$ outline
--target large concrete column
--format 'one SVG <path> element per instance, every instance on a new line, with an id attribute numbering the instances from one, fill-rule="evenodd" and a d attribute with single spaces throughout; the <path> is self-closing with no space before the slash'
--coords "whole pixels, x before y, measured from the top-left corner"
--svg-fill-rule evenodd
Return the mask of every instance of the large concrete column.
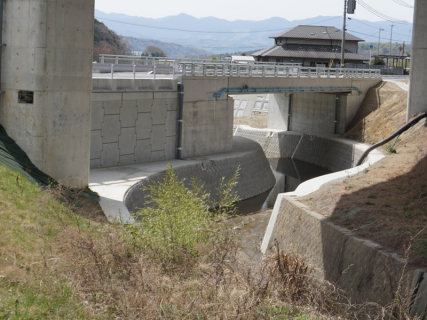
<path id="1" fill-rule="evenodd" d="M 9 134 L 28 155 L 32 162 L 43 171 L 67 186 L 82 187 L 88 186 L 90 154 L 90 115 L 92 84 L 92 67 L 94 0 L 14 0 L 4 2 L 3 41 L 8 46 L 2 49 L 3 56 L 1 82 L 5 94 L 1 97 L 0 110 L 0 122 Z M 27 103 L 19 100 L 19 91 L 24 91 L 34 94 L 33 103 Z"/>
<path id="2" fill-rule="evenodd" d="M 414 8 L 414 23 L 412 45 L 412 51 L 410 75 L 410 83 L 408 105 L 407 120 L 408 120 L 420 112 L 427 112 L 427 96 L 426 92 L 427 82 L 427 22 L 426 18 L 427 14 L 427 2 L 424 0 L 416 0 Z"/>
<path id="3" fill-rule="evenodd" d="M 278 129 L 282 130 L 287 131 L 289 130 L 288 126 L 289 118 L 289 108 L 291 104 L 292 98 L 292 94 L 286 93 L 287 94 L 281 93 L 283 94 L 271 94 L 269 103 L 268 124 L 268 128 L 274 129 Z"/>

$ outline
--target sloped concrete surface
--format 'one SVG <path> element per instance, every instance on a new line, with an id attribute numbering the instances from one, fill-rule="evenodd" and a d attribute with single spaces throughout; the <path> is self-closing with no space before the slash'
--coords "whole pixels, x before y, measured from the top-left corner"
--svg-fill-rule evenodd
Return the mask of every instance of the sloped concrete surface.
<path id="1" fill-rule="evenodd" d="M 270 189 L 275 183 L 275 179 L 267 160 L 261 148 L 257 143 L 243 137 L 234 137 L 233 142 L 233 151 L 219 154 L 190 158 L 183 160 L 173 160 L 108 168 L 92 169 L 90 173 L 90 188 L 101 196 L 100 204 L 109 221 L 119 220 L 125 223 L 133 223 L 130 210 L 135 210 L 143 205 L 144 196 L 141 187 L 147 183 L 149 179 L 159 179 L 170 163 L 176 170 L 181 178 L 199 177 L 203 176 L 207 186 L 211 190 L 217 187 L 219 181 L 223 176 L 227 178 L 234 173 L 238 166 L 240 166 L 240 176 L 236 191 L 243 200 L 256 196 Z M 118 156 L 113 159 L 118 161 Z"/>

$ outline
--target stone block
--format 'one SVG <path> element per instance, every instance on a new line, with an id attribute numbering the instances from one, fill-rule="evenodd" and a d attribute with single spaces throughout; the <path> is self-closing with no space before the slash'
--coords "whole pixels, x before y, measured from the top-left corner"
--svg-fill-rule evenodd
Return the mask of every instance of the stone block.
<path id="1" fill-rule="evenodd" d="M 135 153 L 136 141 L 136 137 L 135 128 L 121 128 L 121 133 L 119 137 L 119 143 L 120 155 L 128 155 L 133 154 Z"/>
<path id="2" fill-rule="evenodd" d="M 120 159 L 119 148 L 119 144 L 117 143 L 109 143 L 103 145 L 103 149 L 101 153 L 101 166 L 105 168 L 108 167 L 114 167 L 118 166 Z"/>
<path id="3" fill-rule="evenodd" d="M 119 141 L 120 129 L 120 120 L 119 115 L 108 115 L 104 116 L 104 122 L 102 126 L 102 131 L 103 143 L 110 143 L 117 142 Z"/>
<path id="4" fill-rule="evenodd" d="M 151 150 L 150 139 L 145 139 L 147 140 L 138 140 L 137 143 L 135 150 L 135 160 L 137 164 L 140 163 L 146 163 L 150 161 L 151 154 Z"/>
<path id="5" fill-rule="evenodd" d="M 167 101 L 168 111 L 178 111 L 178 100 L 177 98 L 175 99 L 168 99 Z"/>
<path id="6" fill-rule="evenodd" d="M 166 159 L 165 155 L 165 151 L 164 150 L 162 151 L 157 151 L 151 152 L 150 162 L 165 161 Z"/>
<path id="7" fill-rule="evenodd" d="M 151 151 L 157 151 L 164 150 L 165 148 L 166 138 L 166 134 L 165 125 L 153 125 L 152 128 L 150 141 L 151 145 Z"/>
<path id="8" fill-rule="evenodd" d="M 95 131 L 91 131 L 90 153 L 90 159 L 100 159 L 101 157 L 101 153 L 103 144 L 102 139 L 102 132 L 101 130 L 97 130 Z"/>
<path id="9" fill-rule="evenodd" d="M 138 112 L 151 112 L 152 108 L 153 100 L 151 99 L 146 99 L 142 100 L 137 100 L 137 102 Z"/>
<path id="10" fill-rule="evenodd" d="M 105 101 L 121 101 L 122 99 L 122 93 L 111 93 L 104 92 L 100 93 L 92 93 L 91 98 L 91 99 L 93 102 L 98 101 L 104 102 Z"/>
<path id="11" fill-rule="evenodd" d="M 125 101 L 127 102 L 123 102 L 123 104 L 120 110 L 120 124 L 122 128 L 136 127 L 135 126 L 135 125 L 137 117 L 137 112 L 136 101 Z"/>
<path id="12" fill-rule="evenodd" d="M 151 113 L 138 113 L 138 118 L 136 122 L 136 127 L 137 139 L 140 140 L 146 139 L 150 139 L 151 135 L 152 125 Z"/>
<path id="13" fill-rule="evenodd" d="M 165 124 L 166 120 L 167 110 L 167 103 L 166 99 L 155 99 L 153 103 L 151 115 L 152 115 L 153 125 L 161 124 Z"/>
<path id="14" fill-rule="evenodd" d="M 102 102 L 92 102 L 91 107 L 91 130 L 101 130 L 104 116 L 104 111 L 103 107 Z"/>
<path id="15" fill-rule="evenodd" d="M 168 111 L 167 113 L 166 122 L 166 126 L 167 136 L 173 136 L 177 134 L 177 122 L 178 112 L 176 111 Z"/>
<path id="16" fill-rule="evenodd" d="M 129 165 L 135 164 L 135 156 L 133 153 L 132 155 L 128 155 L 120 156 L 120 160 L 119 164 L 120 166 Z"/>
<path id="17" fill-rule="evenodd" d="M 122 103 L 121 101 L 104 101 L 103 103 L 104 111 L 105 115 L 118 115 L 120 112 L 120 110 Z"/>
<path id="18" fill-rule="evenodd" d="M 166 160 L 169 160 L 176 159 L 176 154 L 177 140 L 177 136 L 171 136 L 166 138 L 165 154 Z"/>

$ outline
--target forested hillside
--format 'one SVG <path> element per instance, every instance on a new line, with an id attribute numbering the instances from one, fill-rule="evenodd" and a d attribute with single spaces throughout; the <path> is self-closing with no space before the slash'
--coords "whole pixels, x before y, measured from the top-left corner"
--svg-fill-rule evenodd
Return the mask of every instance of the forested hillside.
<path id="1" fill-rule="evenodd" d="M 93 61 L 98 61 L 99 54 L 122 54 L 127 55 L 132 54 L 133 49 L 132 46 L 128 40 L 124 39 L 106 26 L 101 22 L 95 19 L 94 30 L 94 40 Z"/>

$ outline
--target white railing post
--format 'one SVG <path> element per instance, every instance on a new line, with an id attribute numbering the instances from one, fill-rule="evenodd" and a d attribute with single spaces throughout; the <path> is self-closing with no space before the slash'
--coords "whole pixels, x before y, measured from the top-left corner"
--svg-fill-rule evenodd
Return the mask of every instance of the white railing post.
<path id="1" fill-rule="evenodd" d="M 297 70 L 297 77 L 299 78 L 301 75 L 301 68 L 303 67 L 298 67 Z"/>
<path id="2" fill-rule="evenodd" d="M 215 64 L 214 67 L 214 76 L 217 76 L 217 64 Z"/>
<path id="3" fill-rule="evenodd" d="M 291 68 L 287 67 L 285 69 L 285 77 L 289 77 L 290 75 L 290 69 Z"/>
<path id="4" fill-rule="evenodd" d="M 191 75 L 194 76 L 195 76 L 195 64 L 193 63 L 191 63 Z"/>
<path id="5" fill-rule="evenodd" d="M 154 80 L 156 80 L 156 65 L 154 65 L 153 68 L 153 72 Z"/>
<path id="6" fill-rule="evenodd" d="M 202 75 L 205 76 L 206 76 L 206 65 L 207 64 L 203 63 L 202 70 Z"/>
<path id="7" fill-rule="evenodd" d="M 136 77 L 136 66 L 137 65 L 133 64 L 133 78 L 135 81 Z"/>
<path id="8" fill-rule="evenodd" d="M 104 55 L 100 55 L 101 61 L 100 59 L 100 63 L 105 63 L 105 59 Z"/>
<path id="9" fill-rule="evenodd" d="M 330 78 L 330 68 L 328 68 L 327 71 L 327 78 Z"/>
<path id="10" fill-rule="evenodd" d="M 117 55 L 115 59 L 115 64 L 119 64 L 119 59 Z"/>
<path id="11" fill-rule="evenodd" d="M 111 71 L 111 79 L 114 79 L 114 64 L 112 64 L 110 65 Z"/>
<path id="12" fill-rule="evenodd" d="M 172 70 L 173 78 L 171 79 L 175 80 L 175 66 L 174 65 L 170 66 L 172 67 Z"/>
<path id="13" fill-rule="evenodd" d="M 249 65 L 248 74 L 249 77 L 252 77 L 252 65 Z"/>
<path id="14" fill-rule="evenodd" d="M 308 68 L 308 78 L 311 78 L 311 68 Z"/>

